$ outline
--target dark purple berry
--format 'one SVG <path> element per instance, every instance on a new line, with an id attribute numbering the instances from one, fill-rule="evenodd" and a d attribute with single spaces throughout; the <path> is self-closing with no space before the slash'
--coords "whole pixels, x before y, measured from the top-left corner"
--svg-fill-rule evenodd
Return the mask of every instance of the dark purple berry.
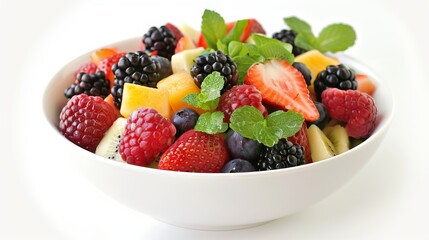
<path id="1" fill-rule="evenodd" d="M 198 119 L 199 115 L 196 111 L 190 108 L 184 108 L 176 112 L 173 116 L 173 123 L 176 128 L 176 137 L 178 137 L 185 132 L 191 129 L 193 129 Z"/>
<path id="2" fill-rule="evenodd" d="M 309 86 L 311 84 L 312 74 L 310 70 L 308 69 L 306 65 L 300 62 L 294 62 L 292 65 L 293 67 L 299 71 L 300 71 L 304 78 L 306 82 L 307 86 Z"/>
<path id="3" fill-rule="evenodd" d="M 244 159 L 254 163 L 259 159 L 259 156 L 262 149 L 263 145 L 258 142 L 255 140 L 249 139 L 244 137 L 238 133 L 234 131 L 233 131 L 228 134 L 228 135 L 226 139 L 227 147 L 229 152 L 232 159 L 237 158 Z"/>
<path id="4" fill-rule="evenodd" d="M 250 172 L 255 171 L 255 169 L 253 165 L 249 161 L 241 159 L 234 159 L 229 161 L 224 165 L 224 166 L 221 171 L 223 173 L 233 173 L 246 172 Z"/>
<path id="5" fill-rule="evenodd" d="M 316 120 L 312 122 L 308 122 L 307 125 L 310 126 L 311 124 L 315 124 L 321 129 L 323 129 L 330 120 L 330 116 L 329 116 L 326 108 L 323 103 L 315 101 L 314 102 L 314 103 L 319 113 L 319 118 Z"/>

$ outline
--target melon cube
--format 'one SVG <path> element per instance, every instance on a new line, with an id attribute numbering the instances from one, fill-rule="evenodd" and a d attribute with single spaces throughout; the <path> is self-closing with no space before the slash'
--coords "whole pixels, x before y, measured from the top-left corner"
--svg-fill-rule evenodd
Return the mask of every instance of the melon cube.
<path id="1" fill-rule="evenodd" d="M 179 52 L 173 55 L 171 59 L 171 64 L 173 73 L 177 73 L 183 71 L 190 73 L 190 68 L 195 64 L 194 61 L 197 57 L 201 55 L 204 50 L 204 48 L 200 47 L 198 48 L 190 49 Z"/>
<path id="2" fill-rule="evenodd" d="M 171 107 L 174 113 L 181 109 L 186 107 L 191 108 L 195 110 L 200 114 L 204 113 L 204 110 L 190 105 L 183 101 L 183 98 L 192 93 L 200 93 L 200 88 L 195 84 L 194 80 L 190 74 L 185 71 L 180 71 L 182 72 L 175 73 L 163 79 L 157 83 L 157 88 L 168 92 L 168 100 Z"/>
<path id="3" fill-rule="evenodd" d="M 152 108 L 154 109 L 163 116 L 170 119 L 172 112 L 168 99 L 168 91 L 162 89 L 158 89 L 135 84 L 129 83 L 125 83 L 123 89 L 122 102 L 120 110 L 121 115 L 126 118 L 130 116 L 132 112 L 142 107 Z"/>

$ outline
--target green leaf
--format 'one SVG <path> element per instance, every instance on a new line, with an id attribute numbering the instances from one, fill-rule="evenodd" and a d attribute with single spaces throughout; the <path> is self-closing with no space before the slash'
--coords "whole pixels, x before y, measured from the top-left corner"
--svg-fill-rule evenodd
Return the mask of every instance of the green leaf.
<path id="1" fill-rule="evenodd" d="M 306 37 L 302 34 L 299 34 L 295 37 L 295 41 L 294 42 L 297 47 L 307 50 L 310 50 L 315 49 L 314 44 L 315 46 L 316 39 L 311 40 L 313 41 L 309 41 L 309 39 L 305 38 Z"/>
<path id="2" fill-rule="evenodd" d="M 282 132 L 281 138 L 286 138 L 295 135 L 295 133 L 299 131 L 302 126 L 304 119 L 303 115 L 300 114 L 291 110 L 287 111 L 276 111 L 268 115 L 266 120 L 267 122 L 267 126 L 275 127 L 281 129 L 281 134 Z"/>
<path id="3" fill-rule="evenodd" d="M 223 112 L 217 111 L 215 112 L 208 112 L 201 115 L 200 115 L 194 128 L 196 132 L 197 131 L 206 132 L 204 133 L 212 134 L 225 132 L 228 128 L 228 124 L 227 124 L 223 122 L 224 116 Z"/>
<path id="4" fill-rule="evenodd" d="M 258 53 L 262 55 L 264 58 L 269 59 L 280 59 L 285 60 L 291 63 L 293 63 L 294 59 L 294 55 L 291 53 L 292 49 L 292 45 L 280 41 L 276 39 L 270 38 L 260 35 L 256 34 L 252 34 L 252 37 L 255 42 L 255 44 L 254 48 L 256 47 Z"/>
<path id="5" fill-rule="evenodd" d="M 228 34 L 228 35 L 221 41 L 227 45 L 231 42 L 234 41 L 240 41 L 241 36 L 244 30 L 247 25 L 248 21 L 247 19 L 243 20 L 240 20 L 236 22 L 234 26 Z"/>
<path id="6" fill-rule="evenodd" d="M 195 93 L 191 93 L 193 94 L 189 94 L 183 98 L 183 101 L 187 103 L 196 107 L 199 107 L 199 103 L 198 101 L 197 94 Z"/>
<path id="7" fill-rule="evenodd" d="M 226 36 L 227 27 L 224 20 L 221 15 L 214 11 L 206 9 L 203 14 L 202 19 L 201 31 L 206 41 L 209 48 L 211 48 L 216 49 L 218 40 L 222 39 Z"/>
<path id="8" fill-rule="evenodd" d="M 259 130 L 256 134 L 256 140 L 266 146 L 271 147 L 278 142 L 280 138 L 279 137 L 281 134 L 281 129 L 274 127 L 263 127 L 259 129 Z"/>
<path id="9" fill-rule="evenodd" d="M 206 76 L 201 85 L 201 92 L 198 94 L 192 93 L 194 94 L 189 94 L 182 100 L 187 103 L 203 109 L 209 111 L 216 109 L 221 95 L 220 92 L 223 88 L 224 84 L 224 79 L 222 75 L 218 72 L 215 71 L 210 74 Z"/>
<path id="10" fill-rule="evenodd" d="M 294 56 L 292 53 L 285 49 L 285 47 L 276 43 L 272 44 L 266 44 L 262 46 L 259 48 L 263 56 L 268 59 L 279 59 L 284 60 L 290 63 L 294 63 Z"/>
<path id="11" fill-rule="evenodd" d="M 231 114 L 230 121 L 230 128 L 239 133 L 246 138 L 255 139 L 255 133 L 259 131 L 258 129 L 262 128 L 263 124 L 264 118 L 261 112 L 255 108 L 251 106 L 244 106 L 237 109 Z"/>
<path id="12" fill-rule="evenodd" d="M 316 43 L 316 47 L 322 52 L 330 52 L 335 53 L 333 52 L 343 51 L 350 47 L 354 45 L 356 38 L 356 34 L 354 30 L 351 26 L 344 24 L 338 23 L 340 24 L 333 24 L 326 27 L 321 31 L 319 35 Z"/>
<path id="13" fill-rule="evenodd" d="M 303 38 L 307 40 L 307 42 L 313 42 L 316 37 L 315 36 L 312 31 L 311 26 L 306 22 L 296 17 L 292 16 L 293 17 L 284 18 L 284 22 L 294 31 L 297 33 L 301 34 Z"/>
<path id="14" fill-rule="evenodd" d="M 286 138 L 294 135 L 301 128 L 305 118 L 300 114 L 293 111 L 277 111 L 270 114 L 265 119 L 259 110 L 252 106 L 245 106 L 235 110 L 232 114 L 230 120 L 230 128 L 247 138 L 255 140 L 267 146 L 271 147 L 282 138 Z"/>
<path id="15" fill-rule="evenodd" d="M 228 53 L 228 45 L 223 42 L 224 41 L 218 40 L 217 45 L 217 50 L 220 50 L 225 53 Z"/>
<path id="16" fill-rule="evenodd" d="M 228 44 L 228 53 L 230 56 L 232 58 L 236 56 L 238 56 L 246 54 L 247 53 L 242 53 L 243 50 L 246 51 L 246 48 L 245 48 L 243 43 L 237 41 L 233 41 Z"/>

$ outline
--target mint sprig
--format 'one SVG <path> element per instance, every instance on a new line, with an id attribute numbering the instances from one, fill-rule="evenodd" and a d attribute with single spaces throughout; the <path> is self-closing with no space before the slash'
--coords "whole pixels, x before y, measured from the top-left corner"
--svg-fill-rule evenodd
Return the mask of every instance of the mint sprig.
<path id="1" fill-rule="evenodd" d="M 317 38 L 313 33 L 311 27 L 308 23 L 296 17 L 287 17 L 289 18 L 284 18 L 284 22 L 293 30 L 298 33 L 295 39 L 295 45 L 306 50 L 316 49 L 323 53 L 327 52 L 331 52 L 333 53 L 346 50 L 348 48 L 354 45 L 356 38 L 356 34 L 353 28 L 347 24 L 339 23 L 329 25 L 322 29 Z"/>
<path id="2" fill-rule="evenodd" d="M 215 111 L 217 112 L 207 112 L 201 115 L 200 115 L 194 128 L 196 132 L 197 131 L 205 132 L 209 134 L 212 134 L 224 132 L 228 129 L 228 124 L 223 122 L 224 116 L 223 112 L 219 111 Z"/>
<path id="3" fill-rule="evenodd" d="M 202 18 L 201 31 L 204 37 L 209 48 L 216 49 L 217 49 L 217 43 L 219 39 L 223 39 L 226 35 L 227 27 L 225 22 L 222 16 L 218 13 L 214 11 L 206 9 L 203 14 Z"/>
<path id="4" fill-rule="evenodd" d="M 224 78 L 219 72 L 215 71 L 205 77 L 201 85 L 201 92 L 197 94 L 198 93 L 188 94 L 183 100 L 183 101 L 196 107 L 201 108 L 204 110 L 209 111 L 216 109 L 221 95 L 220 92 L 223 88 L 224 84 Z"/>
<path id="5" fill-rule="evenodd" d="M 286 138 L 294 135 L 302 126 L 304 118 L 301 114 L 290 110 L 286 112 L 284 111 L 277 111 L 270 114 L 265 118 L 259 110 L 251 106 L 244 106 L 237 109 L 232 113 L 230 120 L 230 128 L 245 137 L 256 140 L 266 146 L 271 147 L 282 138 Z"/>

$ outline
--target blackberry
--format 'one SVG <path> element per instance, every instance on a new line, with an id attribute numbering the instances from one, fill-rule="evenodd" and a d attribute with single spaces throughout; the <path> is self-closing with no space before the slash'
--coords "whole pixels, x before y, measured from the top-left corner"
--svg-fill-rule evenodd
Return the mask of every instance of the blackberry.
<path id="1" fill-rule="evenodd" d="M 357 85 L 356 76 L 354 72 L 346 67 L 342 63 L 336 66 L 332 65 L 327 66 L 325 70 L 321 71 L 317 76 L 314 82 L 314 87 L 316 95 L 317 100 L 321 102 L 321 95 L 324 90 L 328 88 L 337 88 L 343 90 L 357 90 Z"/>
<path id="2" fill-rule="evenodd" d="M 110 93 L 110 81 L 106 77 L 104 71 L 99 71 L 93 74 L 88 74 L 84 72 L 81 72 L 76 75 L 76 79 L 74 83 L 68 88 L 64 92 L 65 96 L 69 99 L 76 95 L 82 94 L 83 93 L 89 96 L 99 96 L 103 98 L 107 97 Z"/>
<path id="3" fill-rule="evenodd" d="M 269 170 L 279 169 L 297 166 L 304 164 L 304 150 L 302 146 L 294 144 L 286 139 L 282 139 L 272 147 L 263 147 L 262 151 L 260 155 L 260 159 L 258 160 L 256 168 L 260 171 Z"/>
<path id="4" fill-rule="evenodd" d="M 224 78 L 225 84 L 222 93 L 236 85 L 238 77 L 237 66 L 235 62 L 233 62 L 230 56 L 225 54 L 222 51 L 218 50 L 217 51 L 202 55 L 195 59 L 195 64 L 191 67 L 190 71 L 193 78 L 196 84 L 200 87 L 205 77 L 215 71 L 219 72 Z"/>
<path id="5" fill-rule="evenodd" d="M 145 50 L 151 52 L 157 52 L 156 55 L 164 57 L 170 60 L 172 55 L 174 54 L 178 39 L 176 38 L 175 34 L 170 31 L 166 26 L 162 26 L 159 28 L 152 26 L 143 36 L 142 41 L 145 47 Z"/>
<path id="6" fill-rule="evenodd" d="M 291 44 L 293 46 L 292 51 L 292 53 L 296 56 L 306 52 L 306 50 L 301 48 L 297 47 L 294 42 L 297 35 L 298 34 L 294 31 L 292 30 L 284 29 L 279 32 L 274 33 L 272 36 L 272 38 L 279 40 L 283 42 Z"/>
<path id="7" fill-rule="evenodd" d="M 122 91 L 125 83 L 131 83 L 155 88 L 158 81 L 172 74 L 171 65 L 170 61 L 164 57 L 156 56 L 151 57 L 145 52 L 138 51 L 136 52 L 130 52 L 119 59 L 120 60 L 111 67 L 115 77 L 114 84 L 111 90 L 112 95 L 114 98 L 115 105 L 120 109 L 122 98 Z"/>

